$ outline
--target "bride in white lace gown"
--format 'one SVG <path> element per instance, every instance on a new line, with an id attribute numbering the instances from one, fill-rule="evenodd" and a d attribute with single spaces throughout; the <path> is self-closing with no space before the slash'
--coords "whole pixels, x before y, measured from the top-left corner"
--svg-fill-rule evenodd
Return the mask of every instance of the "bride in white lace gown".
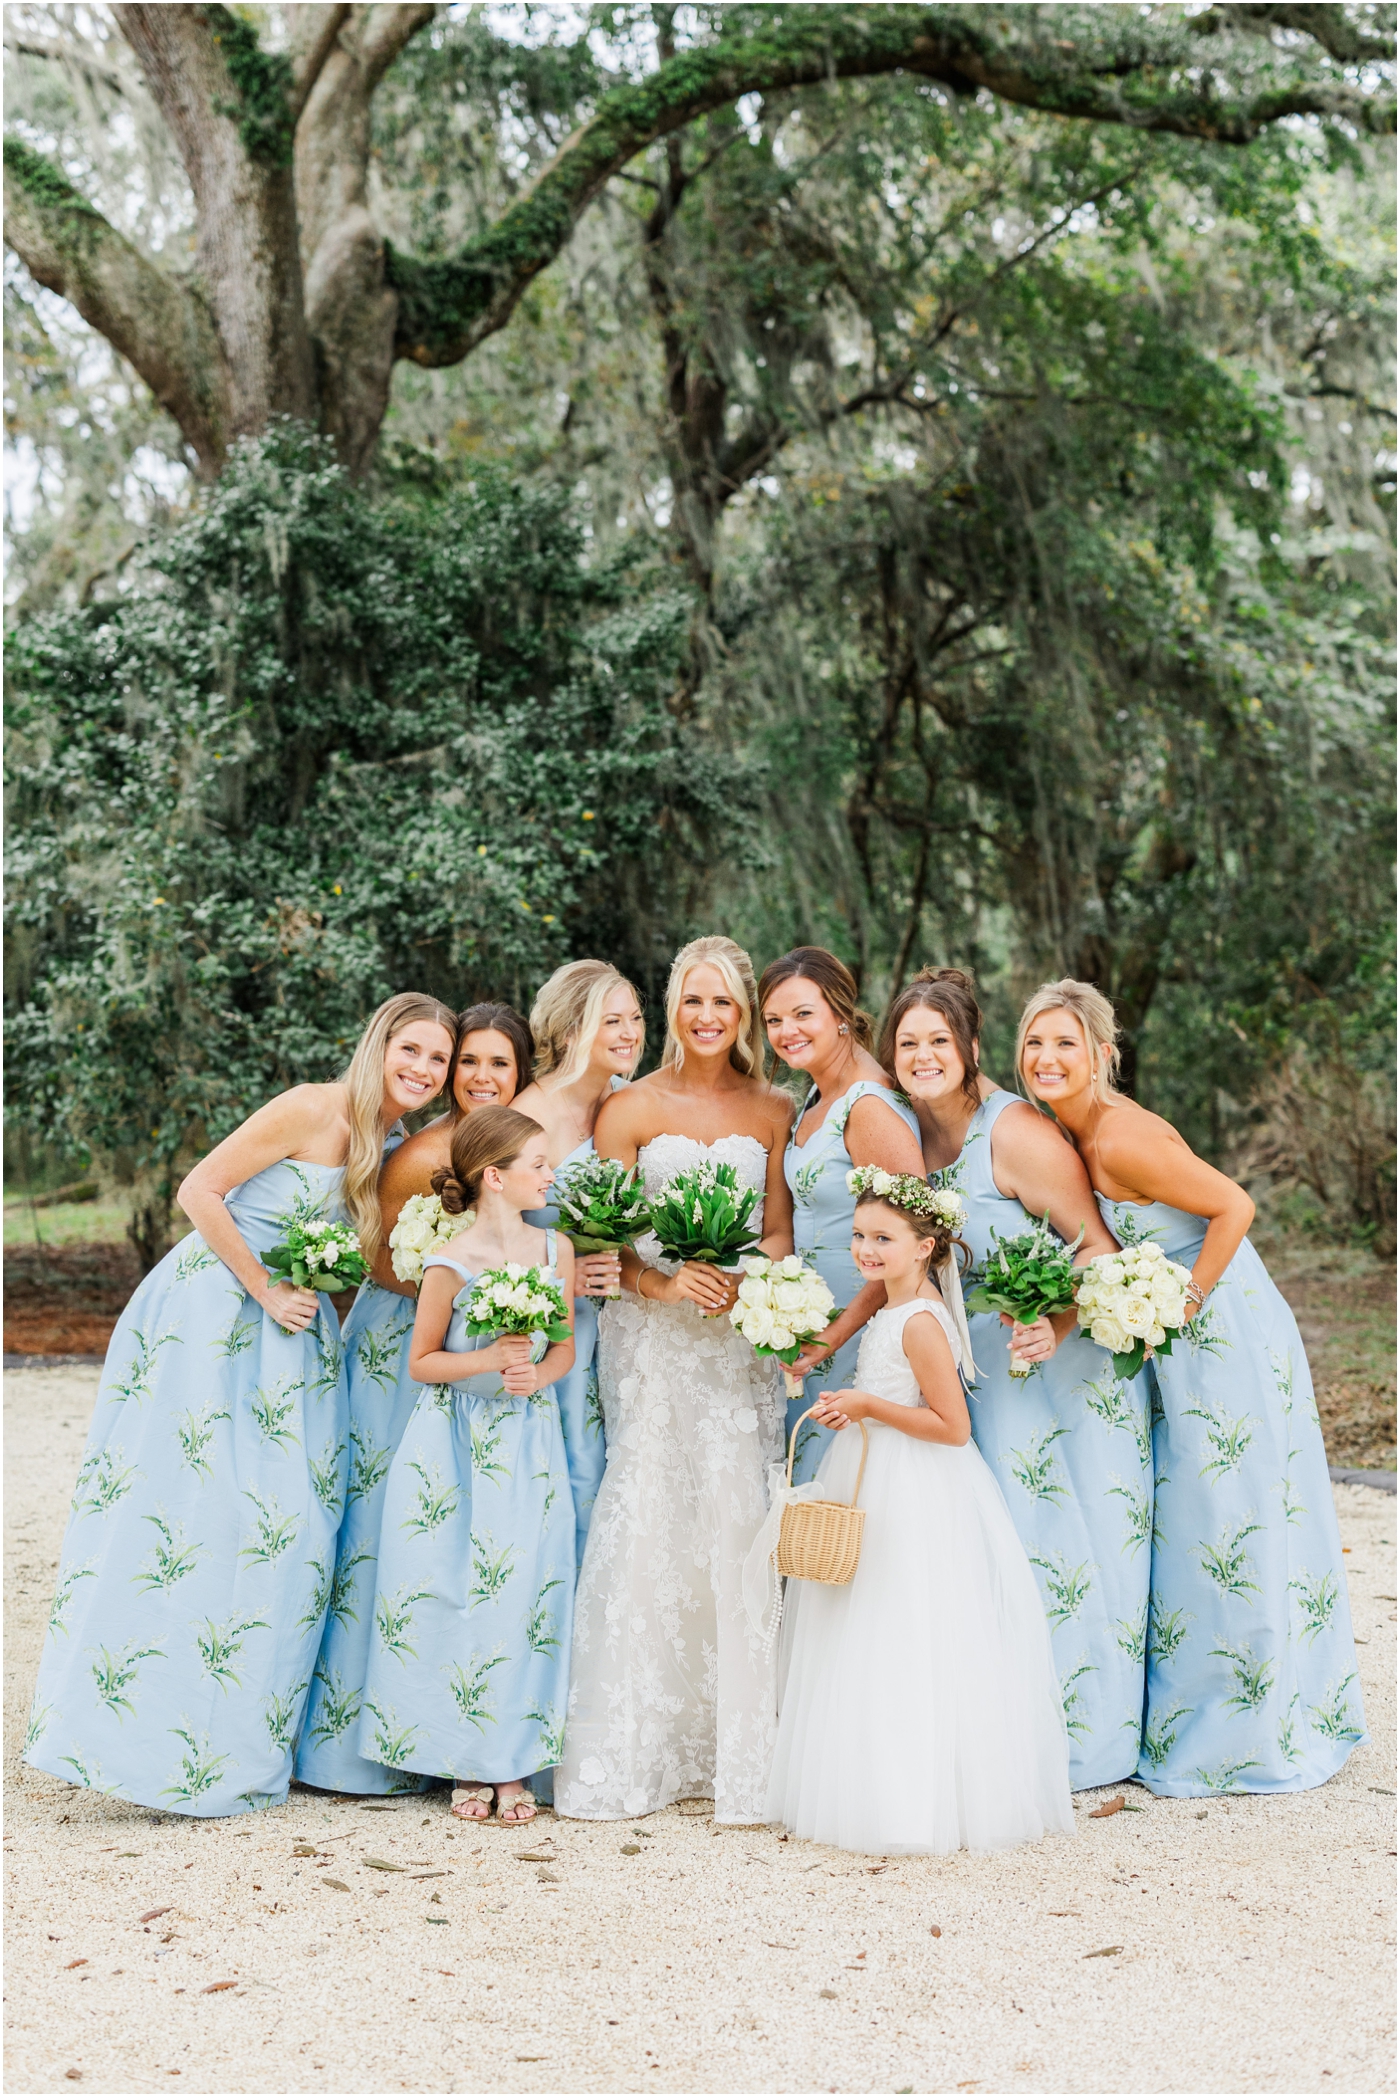
<path id="1" fill-rule="evenodd" d="M 743 1562 L 766 1512 L 765 1477 L 780 1448 L 784 1403 L 779 1371 L 738 1336 L 724 1315 L 734 1300 L 734 1282 L 711 1267 L 660 1260 L 654 1238 L 623 1258 L 623 1297 L 602 1309 L 597 1358 L 608 1455 L 577 1588 L 570 1702 L 563 1760 L 554 1777 L 556 1810 L 569 1818 L 634 1818 L 687 1796 L 713 1796 L 719 1822 L 763 1822 L 775 1730 L 775 1666 L 748 1622 L 740 1587 Z M 667 1042 L 661 1069 L 605 1102 L 594 1137 L 599 1154 L 641 1164 L 649 1194 L 705 1157 L 733 1164 L 742 1182 L 764 1189 L 762 1249 L 774 1255 L 791 1250 L 791 1207 L 782 1164 L 793 1104 L 764 1081 L 756 989 L 749 957 L 726 938 L 693 941 L 674 962 L 667 994 Z"/>

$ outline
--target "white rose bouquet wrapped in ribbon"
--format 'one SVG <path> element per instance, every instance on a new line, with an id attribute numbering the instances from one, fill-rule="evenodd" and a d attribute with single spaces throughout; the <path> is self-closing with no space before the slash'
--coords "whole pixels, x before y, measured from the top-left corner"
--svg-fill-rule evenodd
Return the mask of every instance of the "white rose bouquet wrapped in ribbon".
<path id="1" fill-rule="evenodd" d="M 260 1256 L 266 1269 L 278 1280 L 285 1280 L 300 1288 L 334 1294 L 358 1287 L 368 1275 L 368 1266 L 361 1253 L 358 1236 L 349 1224 L 322 1218 L 288 1224 L 282 1241 Z"/>
<path id="2" fill-rule="evenodd" d="M 729 1313 L 730 1321 L 759 1355 L 773 1356 L 786 1365 L 795 1361 L 805 1342 L 823 1331 L 839 1314 L 832 1291 L 817 1271 L 795 1254 L 774 1261 L 759 1254 L 742 1260 L 745 1278 L 739 1285 L 738 1299 Z M 801 1395 L 802 1381 L 785 1373 L 785 1384 L 789 1397 Z"/>
<path id="3" fill-rule="evenodd" d="M 465 1313 L 466 1331 L 472 1338 L 505 1335 L 522 1335 L 551 1344 L 563 1343 L 572 1337 L 568 1309 L 561 1286 L 553 1276 L 537 1266 L 525 1267 L 510 1261 L 500 1268 L 488 1270 L 476 1279 Z M 534 1358 L 542 1358 L 542 1347 Z"/>
<path id="4" fill-rule="evenodd" d="M 439 1195 L 412 1195 L 405 1202 L 388 1240 L 393 1271 L 400 1281 L 421 1285 L 426 1257 L 444 1250 L 453 1238 L 472 1225 L 475 1219 L 474 1210 L 451 1216 L 444 1211 Z"/>
<path id="5" fill-rule="evenodd" d="M 1148 1358 L 1170 1354 L 1174 1342 L 1188 1323 L 1190 1271 L 1167 1258 L 1161 1247 L 1147 1239 L 1110 1254 L 1098 1255 L 1084 1267 L 1077 1294 L 1077 1316 L 1095 1344 L 1111 1352 L 1115 1374 L 1127 1380 L 1136 1375 Z"/>

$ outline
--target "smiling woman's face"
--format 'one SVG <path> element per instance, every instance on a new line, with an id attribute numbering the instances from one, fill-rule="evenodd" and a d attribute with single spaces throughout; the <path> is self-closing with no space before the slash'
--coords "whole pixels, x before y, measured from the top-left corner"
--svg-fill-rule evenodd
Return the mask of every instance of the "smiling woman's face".
<path id="1" fill-rule="evenodd" d="M 454 1096 L 459 1109 L 464 1115 L 483 1105 L 509 1105 L 519 1087 L 514 1048 L 508 1036 L 495 1029 L 481 1029 L 465 1036 L 459 1049 L 453 1083 Z"/>
<path id="2" fill-rule="evenodd" d="M 727 1056 L 738 1039 L 742 1023 L 742 1011 L 721 972 L 706 963 L 689 970 L 685 978 L 676 1019 L 677 1034 L 687 1052 L 707 1057 Z"/>
<path id="3" fill-rule="evenodd" d="M 1087 1043 L 1084 1030 L 1075 1014 L 1063 1008 L 1042 1012 L 1029 1024 L 1022 1051 L 1022 1074 L 1030 1095 L 1052 1107 L 1094 1092 L 1097 1075 L 1094 1058 Z"/>
<path id="4" fill-rule="evenodd" d="M 385 1047 L 384 1076 L 386 1099 L 391 1102 L 396 1115 L 409 1115 L 436 1097 L 446 1083 L 451 1061 L 452 1044 L 448 1030 L 436 1022 L 420 1021 L 403 1026 L 390 1039 Z"/>
<path id="5" fill-rule="evenodd" d="M 967 1070 L 950 1024 L 942 1012 L 925 1006 L 913 1006 L 906 1012 L 897 1029 L 895 1041 L 895 1070 L 898 1083 L 908 1098 L 933 1103 L 961 1092 Z"/>
<path id="6" fill-rule="evenodd" d="M 823 1068 L 838 1053 L 844 1040 L 839 1019 L 817 985 L 805 977 L 793 977 L 780 984 L 764 1005 L 763 1018 L 769 1042 L 776 1054 L 792 1069 L 808 1069 L 815 1065 Z"/>

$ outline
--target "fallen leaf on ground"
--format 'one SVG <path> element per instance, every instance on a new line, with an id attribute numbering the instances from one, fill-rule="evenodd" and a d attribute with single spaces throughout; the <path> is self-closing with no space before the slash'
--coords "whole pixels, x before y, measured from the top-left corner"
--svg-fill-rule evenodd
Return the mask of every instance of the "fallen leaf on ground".
<path id="1" fill-rule="evenodd" d="M 797 1948 L 775 1942 L 771 1940 L 762 1940 L 768 1948 L 778 1949 L 791 1952 Z"/>
<path id="2" fill-rule="evenodd" d="M 291 1854 L 297 1857 L 314 1857 L 317 1853 L 315 1846 L 308 1843 L 294 1843 Z"/>
<path id="3" fill-rule="evenodd" d="M 71 2080 L 78 2080 L 82 2078 L 82 2073 L 81 2069 L 71 2068 L 65 2071 L 65 2078 Z"/>
<path id="4" fill-rule="evenodd" d="M 536 1849 L 515 1853 L 518 1860 L 535 1863 L 547 1863 L 559 1861 L 558 1856 L 552 1851 L 545 1851 Z"/>
<path id="5" fill-rule="evenodd" d="M 825 1988 L 818 1991 L 820 1999 L 837 1999 L 837 1991 L 829 1988 Z"/>
<path id="6" fill-rule="evenodd" d="M 424 1880 L 439 1876 L 451 1875 L 445 1868 L 423 1872 L 417 1872 L 413 1874 L 417 1883 Z"/>
<path id="7" fill-rule="evenodd" d="M 361 1862 L 367 1867 L 382 1871 L 395 1872 L 405 1872 L 409 1867 L 373 1857 L 364 1857 Z"/>
<path id="8" fill-rule="evenodd" d="M 235 1980 L 223 1980 L 206 1985 L 200 1992 L 205 1993 L 220 1992 L 235 1988 L 238 1984 Z"/>
<path id="9" fill-rule="evenodd" d="M 167 1905 L 154 1908 L 141 1915 L 138 1919 L 141 1924 L 148 1923 L 172 1911 L 171 1905 Z"/>
<path id="10" fill-rule="evenodd" d="M 930 1927 L 930 1934 L 935 1938 L 940 1938 L 942 1933 L 940 1926 L 934 1925 Z"/>
<path id="11" fill-rule="evenodd" d="M 68 1963 L 64 1970 L 73 1970 L 88 1963 L 87 1958 L 79 1958 Z"/>
<path id="12" fill-rule="evenodd" d="M 540 1881 L 557 1884 L 562 1882 L 558 1874 L 546 1868 L 542 1868 L 537 1872 L 537 1877 Z"/>
<path id="13" fill-rule="evenodd" d="M 1113 1945 L 1101 1948 L 1084 1955 L 1085 1958 L 1092 1958 L 1113 1956 L 1121 1953 L 1124 1948 L 1120 1945 Z"/>
<path id="14" fill-rule="evenodd" d="M 1114 1798 L 1095 1808 L 1089 1812 L 1088 1817 L 1093 1818 L 1110 1817 L 1125 1809 L 1126 1801 L 1120 1796 Z"/>
<path id="15" fill-rule="evenodd" d="M 327 1877 L 319 1881 L 323 1886 L 346 1893 L 351 1891 L 350 1887 L 343 1881 Z"/>
<path id="16" fill-rule="evenodd" d="M 448 1918 L 444 1917 L 424 1917 L 425 1922 L 432 1924 L 439 1924 L 446 1926 Z"/>
<path id="17" fill-rule="evenodd" d="M 641 1848 L 639 1844 L 633 1843 L 629 1843 L 621 1846 L 621 1853 L 625 1856 L 634 1856 L 641 1853 Z"/>

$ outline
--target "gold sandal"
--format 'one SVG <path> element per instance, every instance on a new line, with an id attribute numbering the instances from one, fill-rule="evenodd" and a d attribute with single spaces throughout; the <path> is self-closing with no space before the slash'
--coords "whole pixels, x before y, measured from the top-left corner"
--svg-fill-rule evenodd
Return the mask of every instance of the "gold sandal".
<path id="1" fill-rule="evenodd" d="M 449 1809 L 454 1816 L 468 1821 L 483 1822 L 491 1818 L 490 1810 L 495 1796 L 493 1787 L 478 1787 L 454 1786 Z M 487 1809 L 479 1814 L 462 1810 L 467 1804 L 480 1802 Z"/>
<path id="2" fill-rule="evenodd" d="M 527 1787 L 522 1787 L 519 1792 L 503 1798 L 497 1794 L 495 1818 L 498 1823 L 507 1826 L 526 1825 L 536 1817 L 537 1802 Z M 522 1813 L 516 1810 L 521 1807 L 528 1809 Z"/>

